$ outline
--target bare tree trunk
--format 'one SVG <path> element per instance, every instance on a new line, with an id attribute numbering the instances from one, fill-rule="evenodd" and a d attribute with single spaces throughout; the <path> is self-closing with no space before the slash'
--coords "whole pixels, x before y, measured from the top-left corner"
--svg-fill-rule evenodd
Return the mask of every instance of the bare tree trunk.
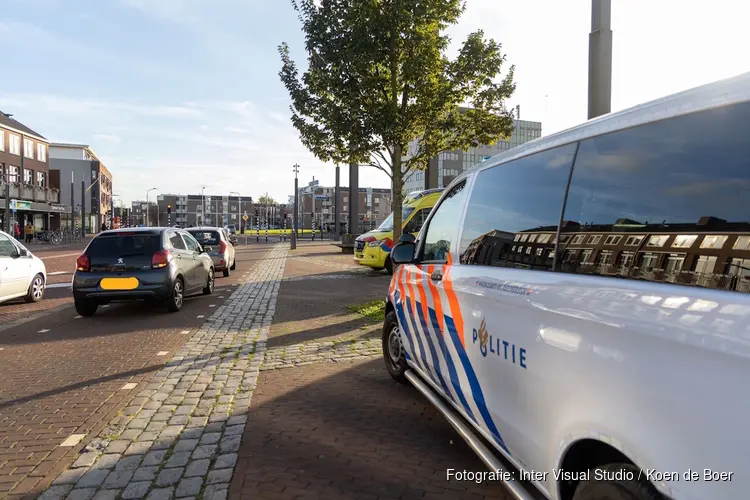
<path id="1" fill-rule="evenodd" d="M 402 233 L 402 214 L 403 190 L 402 159 L 402 150 L 401 146 L 395 146 L 392 161 L 393 168 L 392 175 L 392 196 L 393 198 L 392 205 L 394 213 L 393 222 L 393 237 L 394 243 L 397 243 Z"/>

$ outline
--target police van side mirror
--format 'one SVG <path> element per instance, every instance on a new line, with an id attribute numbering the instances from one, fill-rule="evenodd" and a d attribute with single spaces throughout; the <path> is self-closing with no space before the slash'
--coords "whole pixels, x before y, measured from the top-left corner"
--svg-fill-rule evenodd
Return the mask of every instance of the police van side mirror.
<path id="1" fill-rule="evenodd" d="M 414 262 L 414 255 L 416 247 L 414 242 L 399 242 L 391 251 L 391 259 L 394 264 L 408 264 Z"/>

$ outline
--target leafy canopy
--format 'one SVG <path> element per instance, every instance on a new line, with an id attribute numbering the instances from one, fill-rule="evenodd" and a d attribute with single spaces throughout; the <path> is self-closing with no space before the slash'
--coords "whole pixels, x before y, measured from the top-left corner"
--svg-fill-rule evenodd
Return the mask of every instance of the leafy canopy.
<path id="1" fill-rule="evenodd" d="M 369 165 L 380 169 L 392 178 L 395 204 L 400 206 L 403 177 L 409 170 L 426 168 L 428 160 L 444 150 L 465 150 L 509 136 L 513 129 L 513 116 L 503 103 L 515 90 L 512 65 L 503 78 L 499 77 L 505 59 L 500 45 L 479 31 L 469 35 L 453 60 L 446 55 L 450 39 L 445 34 L 446 28 L 457 23 L 465 8 L 464 0 L 291 0 L 302 24 L 308 67 L 301 76 L 286 42 L 279 47 L 282 63 L 280 77 L 291 97 L 292 123 L 300 134 L 302 142 L 319 160 Z M 394 224 L 400 234 L 400 211 L 396 209 Z"/>
<path id="2" fill-rule="evenodd" d="M 272 197 L 268 195 L 268 193 L 265 194 L 260 196 L 258 200 L 258 204 L 265 205 L 274 205 L 276 204 L 276 200 Z"/>

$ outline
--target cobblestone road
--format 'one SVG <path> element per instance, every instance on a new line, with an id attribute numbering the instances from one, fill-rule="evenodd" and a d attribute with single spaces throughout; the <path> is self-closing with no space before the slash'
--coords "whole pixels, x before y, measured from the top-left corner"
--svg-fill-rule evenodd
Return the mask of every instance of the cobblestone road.
<path id="1" fill-rule="evenodd" d="M 147 386 L 78 458 L 71 468 L 63 472 L 43 495 L 41 499 L 146 499 L 150 500 L 200 497 L 206 500 L 226 499 L 251 399 L 265 350 L 287 254 L 287 243 L 273 247 L 262 263 L 243 277 L 242 284 L 175 355 L 170 362 L 155 375 Z"/>

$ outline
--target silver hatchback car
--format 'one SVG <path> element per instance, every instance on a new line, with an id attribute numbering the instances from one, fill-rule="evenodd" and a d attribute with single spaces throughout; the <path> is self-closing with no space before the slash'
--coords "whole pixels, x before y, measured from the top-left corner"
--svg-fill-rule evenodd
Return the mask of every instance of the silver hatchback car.
<path id="1" fill-rule="evenodd" d="M 211 257 L 216 272 L 222 272 L 224 277 L 230 276 L 231 271 L 236 269 L 235 251 L 234 246 L 223 229 L 216 227 L 193 227 L 186 230 L 204 247 L 210 247 L 207 253 Z"/>

